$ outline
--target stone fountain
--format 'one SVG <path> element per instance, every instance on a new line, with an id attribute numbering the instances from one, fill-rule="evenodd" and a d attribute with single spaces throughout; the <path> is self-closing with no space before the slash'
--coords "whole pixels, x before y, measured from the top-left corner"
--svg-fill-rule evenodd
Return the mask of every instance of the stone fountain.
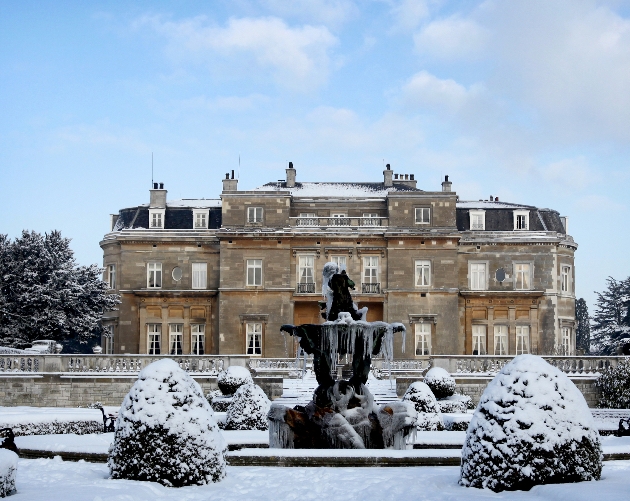
<path id="1" fill-rule="evenodd" d="M 269 413 L 270 447 L 307 449 L 312 448 L 328 449 L 335 448 L 351 449 L 382 448 L 405 449 L 409 435 L 415 430 L 416 412 L 412 404 L 404 402 L 392 402 L 377 408 L 372 395 L 366 387 L 372 356 L 381 356 L 390 362 L 393 357 L 393 333 L 402 333 L 404 342 L 405 327 L 401 323 L 366 322 L 367 308 L 358 309 L 352 300 L 350 289 L 354 289 L 354 282 L 333 261 L 325 264 L 323 271 L 323 291 L 326 301 L 321 303 L 322 315 L 325 321 L 321 324 L 283 325 L 280 330 L 297 339 L 302 350 L 313 357 L 313 366 L 318 384 L 311 401 L 305 406 L 296 405 L 293 409 L 273 403 Z M 336 367 L 338 356 L 352 356 L 352 375 L 349 380 L 336 379 Z"/>

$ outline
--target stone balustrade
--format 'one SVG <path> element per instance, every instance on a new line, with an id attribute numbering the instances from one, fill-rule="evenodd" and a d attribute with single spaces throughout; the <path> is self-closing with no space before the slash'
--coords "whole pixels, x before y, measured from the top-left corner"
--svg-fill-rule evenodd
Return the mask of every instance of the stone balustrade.
<path id="1" fill-rule="evenodd" d="M 357 228 L 360 227 L 384 227 L 388 226 L 388 218 L 382 217 L 291 217 L 290 222 L 291 226 L 300 227 L 322 228 L 339 227 Z"/>

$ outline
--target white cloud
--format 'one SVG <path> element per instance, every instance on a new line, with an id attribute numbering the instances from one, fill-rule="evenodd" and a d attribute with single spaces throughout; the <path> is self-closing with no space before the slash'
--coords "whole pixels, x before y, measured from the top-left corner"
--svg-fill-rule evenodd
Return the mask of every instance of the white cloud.
<path id="1" fill-rule="evenodd" d="M 587 160 L 582 156 L 575 158 L 564 159 L 559 161 L 550 163 L 541 169 L 542 175 L 546 180 L 556 183 L 564 187 L 570 187 L 579 190 L 591 186 L 597 182 L 599 178 L 589 167 Z"/>
<path id="2" fill-rule="evenodd" d="M 277 82 L 283 86 L 299 90 L 308 90 L 323 84 L 327 79 L 330 63 L 329 51 L 337 42 L 337 38 L 325 27 L 316 27 L 307 25 L 300 27 L 290 27 L 282 20 L 274 17 L 230 19 L 225 27 L 211 25 L 204 16 L 178 21 L 164 21 L 160 18 L 146 16 L 136 22 L 135 26 L 148 25 L 168 39 L 169 43 L 168 52 L 176 59 L 200 58 L 218 56 L 227 60 L 236 67 L 246 67 L 249 72 L 252 68 L 248 67 L 249 57 L 255 66 L 270 71 Z M 238 56 L 246 56 L 244 60 Z"/>
<path id="3" fill-rule="evenodd" d="M 451 17 L 434 21 L 423 27 L 414 37 L 415 50 L 419 53 L 440 59 L 456 59 L 467 58 L 481 54 L 485 46 L 488 36 L 487 30 L 473 20 L 463 18 L 457 15 Z"/>
<path id="4" fill-rule="evenodd" d="M 419 71 L 402 87 L 403 99 L 406 105 L 453 113 L 459 112 L 479 98 L 481 89 L 477 86 L 473 86 L 469 89 L 452 79 L 441 79 L 425 71 Z"/>
<path id="5" fill-rule="evenodd" d="M 429 0 L 403 0 L 392 6 L 391 13 L 395 22 L 395 29 L 405 31 L 409 31 L 414 29 L 422 22 L 429 17 Z"/>
<path id="6" fill-rule="evenodd" d="M 270 12 L 283 17 L 291 17 L 301 19 L 310 22 L 322 23 L 328 26 L 339 26 L 358 14 L 358 9 L 354 2 L 349 0 L 264 0 L 261 2 Z"/>

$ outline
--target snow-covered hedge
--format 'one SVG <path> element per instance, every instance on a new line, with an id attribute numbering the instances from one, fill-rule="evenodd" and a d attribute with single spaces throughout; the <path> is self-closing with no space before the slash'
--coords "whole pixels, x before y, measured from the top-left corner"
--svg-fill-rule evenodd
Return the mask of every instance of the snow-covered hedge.
<path id="1" fill-rule="evenodd" d="M 448 431 L 466 431 L 473 415 L 465 413 L 443 413 L 442 417 L 444 424 L 444 429 Z"/>
<path id="2" fill-rule="evenodd" d="M 57 434 L 90 434 L 103 432 L 103 418 L 100 409 L 81 409 L 46 407 L 19 407 L 0 407 L 0 428 L 11 428 L 15 436 Z"/>
<path id="3" fill-rule="evenodd" d="M 171 359 L 163 359 L 149 365 L 140 372 L 138 379 L 125 398 L 119 412 L 113 444 L 110 449 L 108 464 L 112 478 L 122 478 L 158 482 L 164 485 L 176 487 L 195 484 L 204 484 L 222 479 L 225 475 L 226 464 L 225 459 L 226 444 L 213 418 L 213 412 L 199 385 Z"/>
<path id="4" fill-rule="evenodd" d="M 253 380 L 250 371 L 244 367 L 236 366 L 231 366 L 219 374 L 217 378 L 217 383 L 219 388 L 223 395 L 228 396 L 233 395 L 238 389 L 240 387 L 245 384 L 253 384 Z"/>
<path id="5" fill-rule="evenodd" d="M 225 425 L 225 429 L 230 430 L 268 430 L 268 422 L 267 415 L 270 409 L 271 403 L 262 389 L 258 386 L 254 384 L 247 384 L 240 387 L 233 396 L 232 402 L 227 411 Z"/>
<path id="6" fill-rule="evenodd" d="M 402 398 L 403 401 L 407 401 L 413 404 L 418 414 L 416 424 L 416 428 L 421 431 L 440 431 L 444 429 L 444 425 L 440 413 L 439 407 L 435 397 L 428 386 L 422 382 L 413 382 L 408 388 Z"/>
<path id="7" fill-rule="evenodd" d="M 600 439 L 591 413 L 582 394 L 564 373 L 550 365 L 541 358 L 533 355 L 519 355 L 507 364 L 486 388 L 469 426 L 462 454 L 460 484 L 469 487 L 489 488 L 494 491 L 528 489 L 539 484 L 596 480 L 600 478 L 602 466 L 602 453 Z"/>
<path id="8" fill-rule="evenodd" d="M 15 452 L 5 449 L 0 449 L 0 497 L 5 497 L 16 492 L 15 482 L 18 460 L 18 456 Z"/>
<path id="9" fill-rule="evenodd" d="M 440 399 L 448 397 L 454 394 L 456 384 L 455 380 L 445 369 L 438 367 L 434 367 L 428 371 L 424 378 L 424 383 L 428 385 L 437 399 Z"/>
<path id="10" fill-rule="evenodd" d="M 473 408 L 472 400 L 470 396 L 459 394 L 455 394 L 448 397 L 442 399 L 438 399 L 437 402 L 441 412 L 444 413 L 465 413 L 469 409 Z"/>
<path id="11" fill-rule="evenodd" d="M 606 408 L 626 409 L 630 408 L 630 359 L 626 358 L 620 361 L 616 367 L 610 367 L 603 371 L 597 380 L 596 385 L 600 392 L 599 407 Z"/>
<path id="12" fill-rule="evenodd" d="M 226 412 L 233 400 L 233 395 L 227 396 L 223 395 L 220 390 L 213 390 L 206 395 L 206 398 L 210 404 L 214 412 Z"/>

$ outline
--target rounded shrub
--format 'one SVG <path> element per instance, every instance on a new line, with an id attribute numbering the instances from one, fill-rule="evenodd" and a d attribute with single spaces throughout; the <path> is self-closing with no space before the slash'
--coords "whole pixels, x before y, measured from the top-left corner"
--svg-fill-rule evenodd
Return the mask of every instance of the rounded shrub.
<path id="1" fill-rule="evenodd" d="M 250 371 L 244 367 L 236 366 L 230 366 L 219 374 L 217 378 L 217 383 L 220 390 L 224 396 L 229 396 L 234 394 L 239 388 L 245 384 L 253 384 L 253 380 Z"/>
<path id="2" fill-rule="evenodd" d="M 487 387 L 471 420 L 462 452 L 460 484 L 469 487 L 488 488 L 494 491 L 527 489 L 540 484 L 599 480 L 602 468 L 602 453 L 600 439 L 591 413 L 582 394 L 565 374 L 550 365 L 541 358 L 533 355 L 519 355 L 506 365 Z"/>
<path id="3" fill-rule="evenodd" d="M 213 390 L 206 395 L 206 398 L 210 404 L 214 412 L 226 412 L 231 404 L 233 399 L 233 395 L 229 396 L 224 396 L 220 390 Z"/>
<path id="4" fill-rule="evenodd" d="M 268 421 L 267 417 L 271 403 L 262 389 L 258 386 L 254 384 L 247 384 L 242 386 L 237 390 L 227 411 L 226 418 L 225 429 L 230 430 L 268 430 Z"/>
<path id="5" fill-rule="evenodd" d="M 625 358 L 619 361 L 617 367 L 610 367 L 604 370 L 597 379 L 596 385 L 600 392 L 600 396 L 598 406 L 602 408 L 630 409 L 630 359 Z"/>
<path id="6" fill-rule="evenodd" d="M 455 380 L 445 369 L 438 367 L 434 367 L 428 371 L 424 378 L 424 383 L 428 385 L 437 399 L 440 399 L 448 397 L 454 394 L 456 385 Z"/>
<path id="7" fill-rule="evenodd" d="M 149 365 L 141 371 L 138 378 L 125 398 L 119 412 L 113 443 L 110 447 L 108 465 L 112 478 L 159 482 L 164 485 L 176 487 L 220 481 L 225 475 L 226 463 L 224 458 L 226 444 L 213 418 L 213 412 L 199 385 L 171 359 L 163 359 Z"/>
<path id="8" fill-rule="evenodd" d="M 416 381 L 409 386 L 402 398 L 403 401 L 407 401 L 413 404 L 418 414 L 416 424 L 416 428 L 421 431 L 440 431 L 444 429 L 444 426 L 437 401 L 430 388 L 425 383 Z"/>

